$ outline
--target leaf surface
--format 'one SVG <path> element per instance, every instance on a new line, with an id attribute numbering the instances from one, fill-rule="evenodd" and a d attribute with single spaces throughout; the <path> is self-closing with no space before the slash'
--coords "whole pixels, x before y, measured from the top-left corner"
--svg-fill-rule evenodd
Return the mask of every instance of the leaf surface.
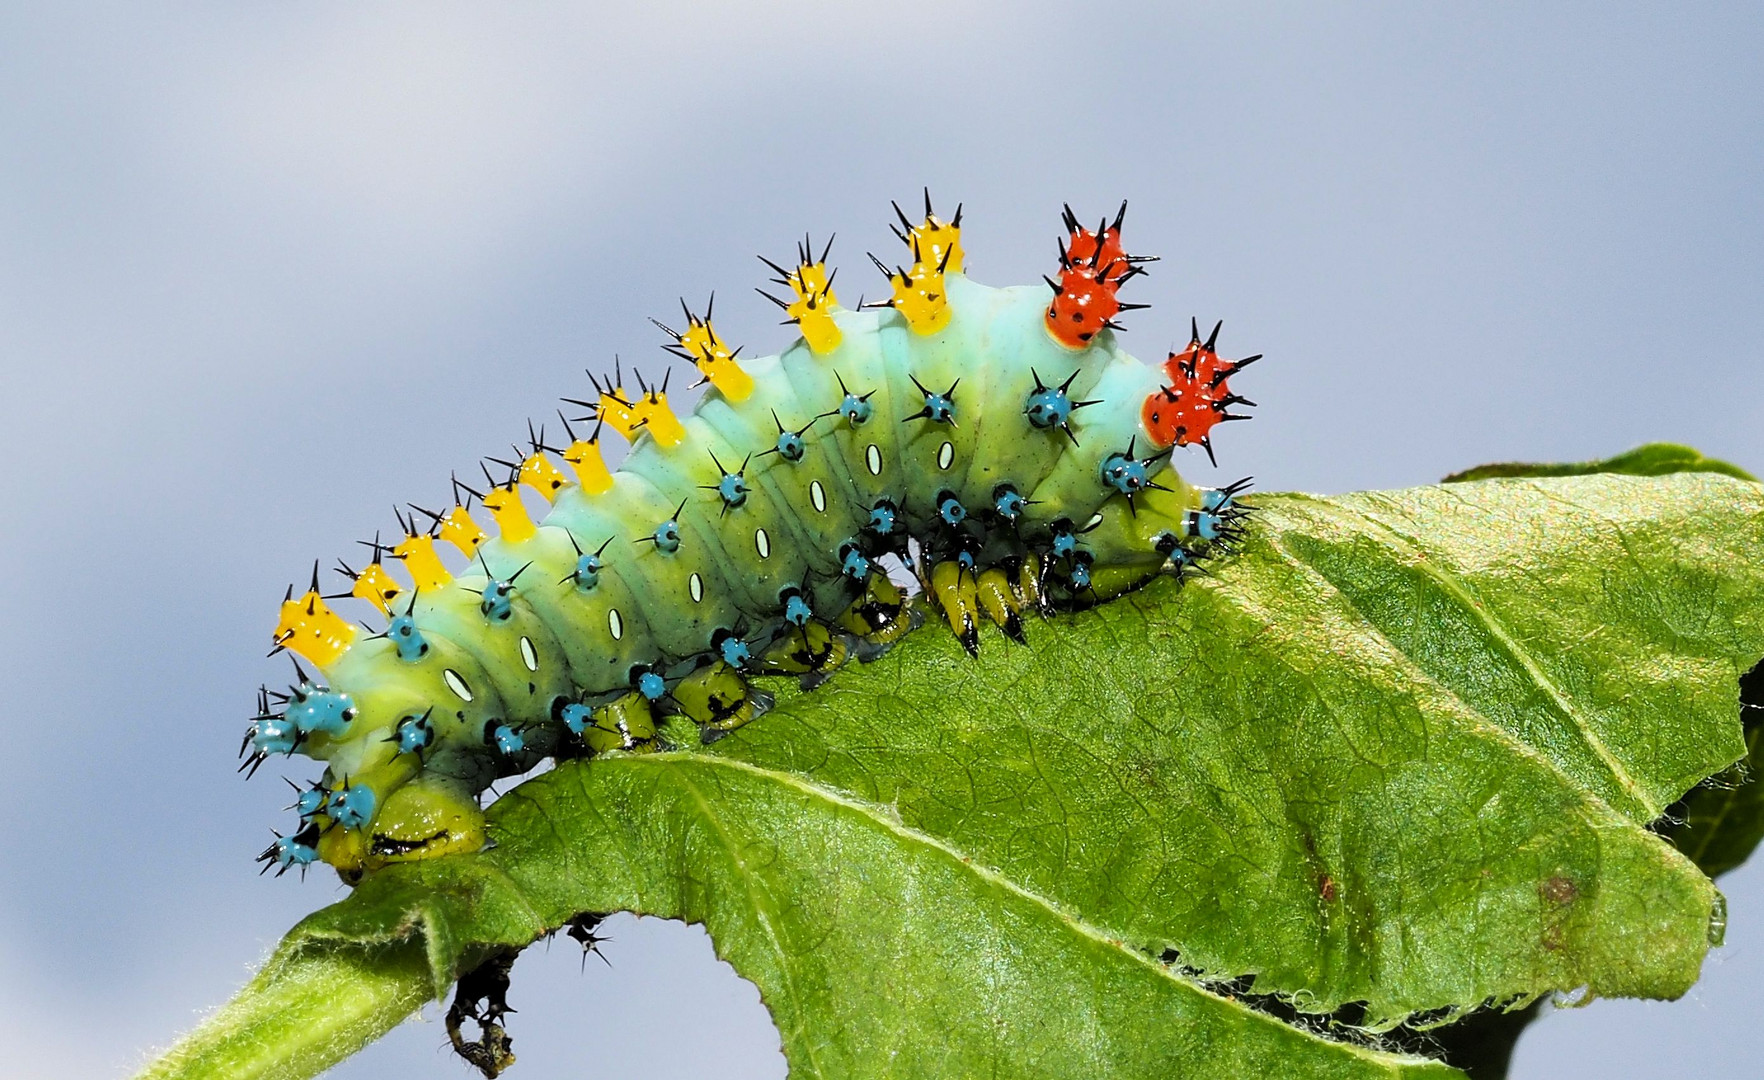
<path id="1" fill-rule="evenodd" d="M 1441 1067 L 1326 1041 L 1209 990 L 1190 975 L 1256 976 L 1255 987 L 1319 1012 L 1362 1001 L 1372 1022 L 1585 986 L 1597 994 L 1675 997 L 1697 977 L 1719 897 L 1693 862 L 1643 827 L 1689 788 L 1746 752 L 1733 701 L 1737 679 L 1764 651 L 1764 488 L 1720 474 L 1492 481 L 1341 497 L 1263 496 L 1243 550 L 1181 587 L 1168 579 L 1099 609 L 1033 626 L 1029 649 L 992 637 L 974 662 L 944 633 L 917 633 L 877 664 L 845 671 L 811 694 L 781 688 L 778 709 L 714 746 L 564 764 L 515 788 L 492 807 L 493 850 L 386 870 L 294 930 L 286 950 L 424 936 L 437 993 L 489 946 L 520 947 L 580 911 L 629 910 L 704 922 L 722 955 L 762 989 L 795 1075 L 827 1078 L 988 1074 L 1017 1076 L 1448 1075 Z"/>

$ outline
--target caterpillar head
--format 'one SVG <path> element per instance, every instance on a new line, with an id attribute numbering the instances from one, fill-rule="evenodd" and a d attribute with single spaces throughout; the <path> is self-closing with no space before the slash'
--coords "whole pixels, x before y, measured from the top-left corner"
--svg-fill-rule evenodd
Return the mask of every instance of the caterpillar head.
<path id="1" fill-rule="evenodd" d="M 476 799 L 458 782 L 425 777 L 399 786 L 370 810 L 370 817 L 357 827 L 333 828 L 314 838 L 317 856 L 334 867 L 345 882 L 354 883 L 365 873 L 389 864 L 481 849 L 486 841 L 485 821 Z M 349 790 L 370 791 L 365 786 Z"/>

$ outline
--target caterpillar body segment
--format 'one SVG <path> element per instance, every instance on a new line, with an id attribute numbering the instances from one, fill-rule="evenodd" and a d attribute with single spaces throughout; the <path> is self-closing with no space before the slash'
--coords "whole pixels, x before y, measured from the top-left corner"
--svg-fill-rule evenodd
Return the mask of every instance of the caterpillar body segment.
<path id="1" fill-rule="evenodd" d="M 568 441 L 556 447 L 529 427 L 528 449 L 485 470 L 482 492 L 455 480 L 452 508 L 399 516 L 404 536 L 355 572 L 347 596 L 388 621 L 383 632 L 361 633 L 313 586 L 284 600 L 272 642 L 317 666 L 282 695 L 264 690 L 242 750 L 253 773 L 270 755 L 301 753 L 327 763 L 325 778 L 298 796 L 298 826 L 259 856 L 279 872 L 323 859 L 350 880 L 387 863 L 476 849 L 485 839 L 479 796 L 495 779 L 528 771 L 546 758 L 655 750 L 663 716 L 684 714 L 711 740 L 764 714 L 771 700 L 750 678 L 785 673 L 818 683 L 852 656 L 869 661 L 929 617 L 943 623 L 973 652 L 989 623 L 1016 642 L 1029 637 L 1028 616 L 1098 603 L 1222 549 L 1240 529 L 1239 487 L 1205 491 L 1185 483 L 1170 462 L 1175 448 L 1201 444 L 1245 402 L 1227 383 L 1248 362 L 1221 359 L 1214 333 L 1152 367 L 1123 352 L 1115 341 L 1116 289 L 1145 270 L 1121 245 L 1122 215 L 1086 230 L 1068 210 L 1053 302 L 1041 286 L 990 288 L 965 276 L 959 217 L 937 219 L 928 202 L 920 224 L 897 212 L 911 265 L 882 266 L 891 298 L 857 311 L 838 306 L 826 257 L 802 242 L 793 270 L 768 263 L 791 298 L 772 297 L 802 336 L 776 356 L 743 357 L 689 307 L 668 349 L 693 363 L 710 386 L 688 416 L 672 412 L 663 380 L 592 377 L 594 397 L 568 400 L 586 415 L 558 416 Z M 608 470 L 598 440 L 607 428 L 633 441 L 620 468 Z M 916 598 L 887 577 L 895 564 L 919 579 Z M 536 519 L 521 496 L 524 485 L 549 504 Z"/>

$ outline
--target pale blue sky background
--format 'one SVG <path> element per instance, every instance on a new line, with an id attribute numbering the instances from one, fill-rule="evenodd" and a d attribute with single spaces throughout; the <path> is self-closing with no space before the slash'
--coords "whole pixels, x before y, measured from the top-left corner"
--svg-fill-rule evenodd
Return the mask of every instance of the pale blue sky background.
<path id="1" fill-rule="evenodd" d="M 1582 459 L 1663 437 L 1764 469 L 1764 75 L 1764 20 L 1757 5 L 1513 4 L 1434 5 L 929 3 L 593 6 L 537 4 L 31 4 L 15 0 L 0 8 L 0 557 L 8 582 L 0 636 L 0 719 L 10 778 L 0 798 L 0 1030 L 9 1076 L 116 1076 L 233 989 L 284 928 L 341 892 L 327 877 L 259 879 L 251 862 L 288 799 L 272 769 L 249 785 L 233 777 L 234 753 L 257 681 L 281 674 L 261 648 L 284 584 L 390 522 L 393 501 L 442 499 L 447 473 L 498 449 L 614 353 L 658 364 L 657 333 L 642 319 L 717 287 L 725 336 L 766 352 L 783 344 L 754 253 L 783 257 L 802 230 L 838 231 L 842 295 L 873 285 L 862 251 L 889 251 L 887 198 L 965 200 L 971 273 L 993 284 L 1033 281 L 1047 268 L 1063 199 L 1094 215 L 1130 197 L 1129 247 L 1162 254 L 1125 341 L 1148 357 L 1179 340 L 1191 314 L 1226 319 L 1225 348 L 1269 354 L 1243 388 L 1262 408 L 1219 440 L 1225 474 L 1255 473 L 1265 487 L 1329 491 L 1420 483 L 1485 459 Z M 561 945 L 518 966 L 517 1077 L 781 1077 L 784 1065 L 757 995 L 684 926 L 617 921 L 611 971 Z M 1697 991 L 1676 1005 L 1606 1003 L 1544 1020 L 1522 1042 L 1515 1078 L 1756 1076 L 1753 1032 L 1764 1005 L 1764 875 L 1754 865 L 1727 878 L 1733 929 Z M 434 1023 L 406 1027 L 335 1075 L 465 1078 Z"/>

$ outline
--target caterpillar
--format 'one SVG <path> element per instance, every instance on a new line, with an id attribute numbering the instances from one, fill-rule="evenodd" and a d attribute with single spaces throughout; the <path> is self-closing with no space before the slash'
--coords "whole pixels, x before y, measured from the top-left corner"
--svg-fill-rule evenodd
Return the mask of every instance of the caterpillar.
<path id="1" fill-rule="evenodd" d="M 524 773 L 545 759 L 656 751 L 667 716 L 689 718 L 708 742 L 756 718 L 772 701 L 753 676 L 794 675 L 810 687 L 851 658 L 872 660 L 933 613 L 976 655 L 985 621 L 1021 643 L 1024 618 L 1106 601 L 1163 573 L 1185 574 L 1240 535 L 1244 481 L 1216 490 L 1188 485 L 1171 463 L 1174 448 L 1199 445 L 1211 458 L 1216 425 L 1247 417 L 1229 379 L 1260 356 L 1226 361 L 1192 319 L 1188 345 L 1153 367 L 1116 344 L 1122 314 L 1142 307 L 1117 296 L 1153 260 L 1126 253 L 1121 240 L 1126 207 L 1089 229 L 1066 206 L 1056 274 L 1042 286 L 990 288 L 965 276 L 960 207 L 948 221 L 935 215 L 928 191 L 921 222 L 893 206 L 910 262 L 872 261 L 888 281 L 888 298 L 846 310 L 835 297 L 830 240 L 817 254 L 805 236 L 792 269 L 764 259 L 782 296 L 761 290 L 799 335 L 780 355 L 744 359 L 713 328 L 714 295 L 701 316 L 685 305 L 679 329 L 657 322 L 671 354 L 694 365 L 707 389 L 684 419 L 668 405 L 668 377 L 627 387 L 622 364 L 556 414 L 567 442 L 555 447 L 528 423 L 528 450 L 482 463 L 482 487 L 452 478 L 452 506 L 399 511 L 400 539 L 364 541 L 372 556 L 358 568 L 339 560 L 348 591 L 323 595 L 316 562 L 308 589 L 284 595 L 270 653 L 294 652 L 295 683 L 282 693 L 262 687 L 239 753 L 248 776 L 273 755 L 303 754 L 327 764 L 321 780 L 295 789 L 298 826 L 257 856 L 278 874 L 322 860 L 350 882 L 386 864 L 479 849 L 486 840 L 480 796 L 497 778 Z M 358 628 L 330 604 L 363 601 L 385 624 Z M 600 444 L 608 429 L 631 443 L 621 466 L 610 470 Z M 521 489 L 530 488 L 550 509 L 535 521 Z"/>

